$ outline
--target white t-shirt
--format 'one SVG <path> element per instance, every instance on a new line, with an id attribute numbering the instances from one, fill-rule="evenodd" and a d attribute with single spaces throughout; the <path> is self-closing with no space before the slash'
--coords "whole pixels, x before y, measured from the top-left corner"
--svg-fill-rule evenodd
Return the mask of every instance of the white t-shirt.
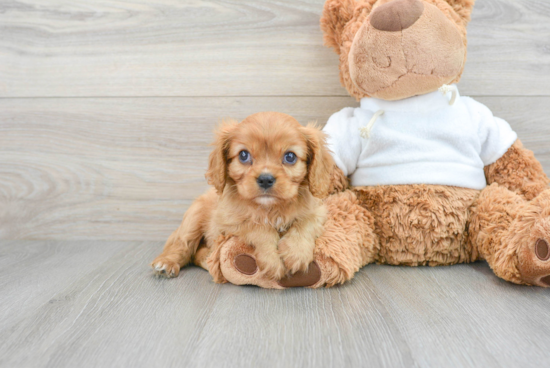
<path id="1" fill-rule="evenodd" d="M 324 129 L 328 136 L 328 144 L 337 165 L 350 179 L 353 186 L 397 185 L 402 184 L 436 184 L 478 189 L 482 189 L 487 185 L 483 169 L 503 156 L 518 137 L 506 121 L 493 116 L 492 112 L 484 105 L 470 98 L 458 95 L 453 105 L 449 104 L 451 91 L 446 95 L 436 90 L 435 92 L 398 101 L 388 101 L 371 98 L 362 98 L 360 108 L 346 108 L 332 115 Z M 362 136 L 361 129 L 367 126 L 374 114 L 381 109 L 385 113 L 376 119 L 368 138 Z"/>

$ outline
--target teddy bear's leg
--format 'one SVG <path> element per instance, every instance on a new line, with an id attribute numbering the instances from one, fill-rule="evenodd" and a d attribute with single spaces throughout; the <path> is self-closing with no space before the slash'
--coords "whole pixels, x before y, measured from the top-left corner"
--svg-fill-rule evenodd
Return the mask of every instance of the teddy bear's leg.
<path id="1" fill-rule="evenodd" d="M 496 275 L 506 280 L 519 284 L 535 285 L 550 287 L 550 189 L 545 190 L 536 197 L 530 201 L 500 185 L 494 183 L 483 190 L 471 209 L 471 215 L 469 227 L 469 241 L 473 254 L 473 259 L 478 258 L 486 259 Z"/>
<path id="2" fill-rule="evenodd" d="M 226 280 L 237 285 L 249 284 L 269 288 L 279 288 L 303 286 L 310 287 L 330 286 L 347 281 L 364 265 L 373 261 L 379 252 L 379 241 L 373 230 L 374 221 L 372 215 L 360 205 L 354 193 L 349 190 L 329 197 L 324 201 L 328 211 L 328 215 L 323 235 L 317 239 L 314 253 L 315 259 L 306 272 L 299 272 L 276 282 L 265 276 L 258 267 L 254 255 L 254 249 L 242 242 L 237 238 L 232 238 L 220 247 L 219 262 L 221 271 Z M 209 263 L 218 255 L 212 253 L 209 259 Z"/>
<path id="3" fill-rule="evenodd" d="M 231 237 L 224 242 L 217 248 L 213 250 L 202 243 L 198 249 L 192 260 L 194 264 L 210 272 L 215 282 L 224 283 L 228 281 L 236 285 L 255 285 L 267 288 L 283 289 L 284 287 L 269 277 L 265 277 L 259 270 L 254 254 L 254 248 L 244 243 L 237 237 Z M 282 283 L 286 282 L 285 287 L 296 286 L 310 286 L 318 282 L 321 276 L 321 272 L 319 266 L 314 261 L 306 272 L 299 272 L 291 277 L 287 277 Z"/>
<path id="4" fill-rule="evenodd" d="M 380 242 L 374 231 L 374 219 L 371 213 L 361 205 L 355 194 L 351 191 L 346 191 L 329 197 L 324 201 L 327 207 L 328 215 L 323 235 L 317 239 L 315 251 L 315 259 L 322 272 L 322 279 L 313 287 L 325 286 L 329 287 L 350 280 L 359 269 L 369 263 L 373 263 L 380 251 Z"/>

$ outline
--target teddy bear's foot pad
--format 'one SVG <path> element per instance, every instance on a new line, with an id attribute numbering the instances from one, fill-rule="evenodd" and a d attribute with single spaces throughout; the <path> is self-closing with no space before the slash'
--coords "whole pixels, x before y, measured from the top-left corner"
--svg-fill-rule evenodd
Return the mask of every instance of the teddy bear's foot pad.
<path id="1" fill-rule="evenodd" d="M 550 258 L 550 247 L 547 241 L 543 239 L 540 239 L 536 242 L 535 247 L 535 253 L 537 257 L 540 261 L 545 262 L 549 260 Z M 546 286 L 550 287 L 550 275 L 548 275 L 541 278 L 540 277 L 540 282 Z"/>
<path id="2" fill-rule="evenodd" d="M 279 286 L 286 288 L 291 287 L 306 287 L 314 285 L 321 279 L 321 271 L 316 262 L 312 262 L 306 271 L 302 272 L 298 272 L 292 275 L 285 277 L 277 282 Z M 233 258 L 233 263 L 237 271 L 245 275 L 253 275 L 257 273 L 259 269 L 254 257 L 248 254 L 238 254 Z"/>
<path id="3" fill-rule="evenodd" d="M 538 258 L 542 261 L 547 261 L 550 257 L 550 249 L 549 245 L 547 241 L 543 239 L 540 239 L 536 242 L 535 247 L 535 252 Z"/>
<path id="4" fill-rule="evenodd" d="M 255 259 L 251 256 L 247 254 L 238 254 L 234 259 L 234 264 L 236 269 L 240 272 L 246 275 L 254 275 L 258 271 L 258 267 Z"/>
<path id="5" fill-rule="evenodd" d="M 321 271 L 319 267 L 316 262 L 312 262 L 309 266 L 307 270 L 303 272 L 298 272 L 292 275 L 287 276 L 279 281 L 278 284 L 284 287 L 307 287 L 315 285 L 321 278 Z"/>

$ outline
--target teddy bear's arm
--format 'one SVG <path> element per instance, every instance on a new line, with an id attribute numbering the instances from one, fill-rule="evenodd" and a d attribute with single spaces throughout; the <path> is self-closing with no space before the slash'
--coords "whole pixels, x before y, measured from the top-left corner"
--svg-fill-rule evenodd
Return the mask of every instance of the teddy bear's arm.
<path id="1" fill-rule="evenodd" d="M 533 152 L 524 148 L 519 138 L 508 150 L 504 155 L 495 162 L 485 167 L 485 174 L 488 184 L 497 183 L 502 186 L 525 197 L 527 200 L 531 200 L 547 188 L 550 181 L 544 172 L 541 164 L 534 156 Z"/>
<path id="2" fill-rule="evenodd" d="M 329 194 L 333 194 L 345 191 L 351 186 L 347 176 L 352 174 L 356 169 L 357 162 L 362 150 L 362 146 L 361 137 L 359 133 L 363 122 L 361 119 L 354 119 L 355 108 L 349 108 L 345 108 L 333 114 L 329 119 L 323 130 L 327 137 L 327 144 L 335 163 L 332 170 L 331 177 L 331 182 L 329 190 Z"/>

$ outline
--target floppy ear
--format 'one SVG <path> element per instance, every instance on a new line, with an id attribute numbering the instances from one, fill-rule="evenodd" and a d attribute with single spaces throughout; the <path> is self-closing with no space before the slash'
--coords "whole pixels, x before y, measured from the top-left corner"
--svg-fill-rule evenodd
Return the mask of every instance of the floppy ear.
<path id="1" fill-rule="evenodd" d="M 325 134 L 317 127 L 313 124 L 309 124 L 305 127 L 300 127 L 306 139 L 308 148 L 308 169 L 307 178 L 310 191 L 315 197 L 324 198 L 328 196 L 331 183 L 331 174 L 334 164 L 334 162 L 326 145 L 325 138 Z"/>
<path id="2" fill-rule="evenodd" d="M 327 0 L 324 5 L 323 12 L 320 23 L 324 36 L 324 43 L 326 46 L 333 47 L 336 53 L 340 54 L 341 36 L 343 29 L 348 22 L 352 19 L 355 6 L 355 0 Z"/>
<path id="3" fill-rule="evenodd" d="M 227 180 L 227 155 L 232 132 L 236 126 L 237 122 L 235 121 L 230 121 L 228 122 L 223 122 L 221 126 L 215 131 L 215 139 L 213 143 L 214 149 L 209 156 L 209 166 L 205 175 L 210 185 L 214 186 L 218 193 L 221 195 L 225 187 Z"/>

